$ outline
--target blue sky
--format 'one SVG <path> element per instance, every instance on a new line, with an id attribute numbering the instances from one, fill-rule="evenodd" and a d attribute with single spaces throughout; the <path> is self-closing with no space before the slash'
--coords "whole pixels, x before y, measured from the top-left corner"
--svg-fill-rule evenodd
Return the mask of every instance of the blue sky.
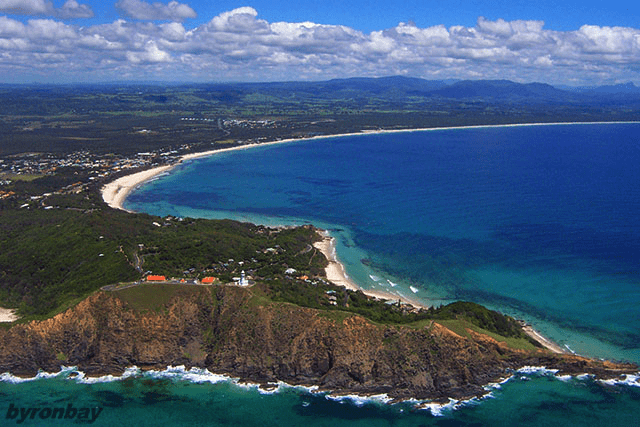
<path id="1" fill-rule="evenodd" d="M 640 4 L 616 0 L 601 2 L 589 1 L 513 0 L 475 1 L 361 0 L 289 1 L 276 0 L 161 1 L 129 0 L 0 0 L 0 82 L 92 82 L 126 80 L 178 81 L 240 81 L 319 80 L 341 77 L 403 75 L 432 79 L 507 79 L 524 82 L 537 81 L 554 84 L 581 85 L 610 84 L 631 81 L 640 86 Z"/>

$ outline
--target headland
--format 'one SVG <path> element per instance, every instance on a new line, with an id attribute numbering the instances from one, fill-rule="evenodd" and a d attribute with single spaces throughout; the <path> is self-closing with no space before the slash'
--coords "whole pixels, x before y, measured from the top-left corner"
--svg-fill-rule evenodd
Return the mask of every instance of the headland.
<path id="1" fill-rule="evenodd" d="M 396 133 L 485 128 L 496 128 L 526 126 L 605 124 L 614 124 L 620 122 L 606 122 L 584 123 L 580 122 L 568 123 L 558 122 L 560 123 L 536 123 L 466 126 L 425 128 L 389 130 L 365 131 L 358 133 L 327 135 L 322 135 L 301 139 L 284 139 L 270 142 L 249 144 L 232 147 L 187 154 L 183 156 L 176 163 L 157 167 L 125 176 L 107 184 L 102 189 L 102 196 L 105 202 L 113 208 L 124 210 L 123 204 L 130 192 L 134 190 L 144 183 L 184 162 L 195 159 L 228 152 L 307 140 L 316 140 L 364 135 Z M 338 260 L 335 245 L 335 240 L 326 231 L 320 230 L 321 240 L 314 245 L 325 256 L 328 262 L 325 272 L 328 281 L 354 291 L 362 291 L 365 295 L 382 300 L 395 301 L 418 309 L 430 307 L 419 301 L 402 295 L 389 292 L 362 288 L 349 277 L 343 264 Z M 524 325 L 523 330 L 526 334 L 548 350 L 560 354 L 570 354 L 570 352 L 559 345 L 544 337 L 530 325 Z"/>

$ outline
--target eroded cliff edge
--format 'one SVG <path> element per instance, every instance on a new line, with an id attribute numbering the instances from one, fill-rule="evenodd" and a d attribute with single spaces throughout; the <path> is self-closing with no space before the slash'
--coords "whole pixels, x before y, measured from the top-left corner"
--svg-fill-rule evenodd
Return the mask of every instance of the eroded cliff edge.
<path id="1" fill-rule="evenodd" d="M 167 293 L 166 288 L 152 296 L 156 301 L 145 306 L 144 293 L 132 296 L 121 291 L 96 293 L 72 308 L 48 320 L 31 322 L 0 330 L 0 371 L 32 377 L 39 369 L 56 372 L 61 365 L 74 366 L 90 375 L 117 374 L 134 365 L 144 369 L 163 369 L 170 365 L 182 365 L 206 368 L 213 372 L 262 383 L 281 380 L 291 384 L 318 385 L 321 389 L 362 394 L 386 393 L 395 398 L 441 399 L 467 397 L 482 394 L 484 385 L 509 375 L 510 371 L 527 365 L 546 366 L 571 374 L 588 373 L 607 378 L 638 371 L 636 366 L 596 361 L 576 356 L 558 355 L 542 350 L 516 350 L 486 335 L 471 331 L 463 337 L 433 321 L 417 325 L 402 326 L 375 324 L 360 316 L 338 311 L 326 311 L 273 302 L 261 296 L 258 288 L 250 289 L 221 286 L 176 286 Z"/>

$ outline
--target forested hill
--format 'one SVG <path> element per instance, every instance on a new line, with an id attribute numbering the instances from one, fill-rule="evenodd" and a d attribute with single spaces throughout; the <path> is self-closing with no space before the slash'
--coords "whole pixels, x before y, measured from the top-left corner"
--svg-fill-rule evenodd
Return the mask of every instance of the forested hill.
<path id="1" fill-rule="evenodd" d="M 395 107 L 403 109 L 460 100 L 493 103 L 532 104 L 548 103 L 596 107 L 621 102 L 627 107 L 640 105 L 640 89 L 632 83 L 595 87 L 558 88 L 542 83 L 519 83 L 506 80 L 431 80 L 394 76 L 395 77 L 337 79 L 326 81 L 298 82 L 184 84 L 119 83 L 95 85 L 0 85 L 0 114 L 47 114 L 77 112 L 122 111 L 164 111 L 231 106 L 239 104 L 254 107 L 270 105 L 293 106 L 298 102 L 309 103 L 317 102 L 319 107 L 329 106 L 362 109 L 369 109 L 377 107 Z"/>
<path id="2" fill-rule="evenodd" d="M 357 78 L 313 82 L 174 84 L 123 83 L 96 85 L 0 85 L 0 157 L 24 153 L 69 153 L 86 150 L 96 153 L 130 154 L 165 149 L 207 150 L 228 143 L 256 142 L 383 129 L 411 129 L 449 126 L 561 122 L 640 121 L 640 91 L 632 83 L 598 88 L 557 88 L 541 83 L 522 84 L 509 81 L 433 81 L 403 77 Z"/>

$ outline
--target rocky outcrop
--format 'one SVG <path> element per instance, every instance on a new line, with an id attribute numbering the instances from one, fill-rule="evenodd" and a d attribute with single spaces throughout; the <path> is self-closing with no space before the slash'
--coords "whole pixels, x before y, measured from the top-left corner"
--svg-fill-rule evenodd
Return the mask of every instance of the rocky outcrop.
<path id="1" fill-rule="evenodd" d="M 280 380 L 293 384 L 315 385 L 338 392 L 369 394 L 386 393 L 395 398 L 415 397 L 436 399 L 467 397 L 484 393 L 483 386 L 509 374 L 511 370 L 527 365 L 541 365 L 557 368 L 568 373 L 589 373 L 610 377 L 638 370 L 634 366 L 609 364 L 573 356 L 557 355 L 541 350 L 534 352 L 516 351 L 480 333 L 464 338 L 434 322 L 421 329 L 374 324 L 363 318 L 338 312 L 325 312 L 262 299 L 251 290 L 232 287 L 193 287 L 155 310 L 135 308 L 116 292 L 96 293 L 73 308 L 50 319 L 15 326 L 8 330 L 0 330 L 0 372 L 31 376 L 39 370 L 58 371 L 61 365 L 75 366 L 90 375 L 119 374 L 126 368 L 135 365 L 143 369 L 163 369 L 168 365 L 204 366 L 211 371 L 262 383 Z"/>

